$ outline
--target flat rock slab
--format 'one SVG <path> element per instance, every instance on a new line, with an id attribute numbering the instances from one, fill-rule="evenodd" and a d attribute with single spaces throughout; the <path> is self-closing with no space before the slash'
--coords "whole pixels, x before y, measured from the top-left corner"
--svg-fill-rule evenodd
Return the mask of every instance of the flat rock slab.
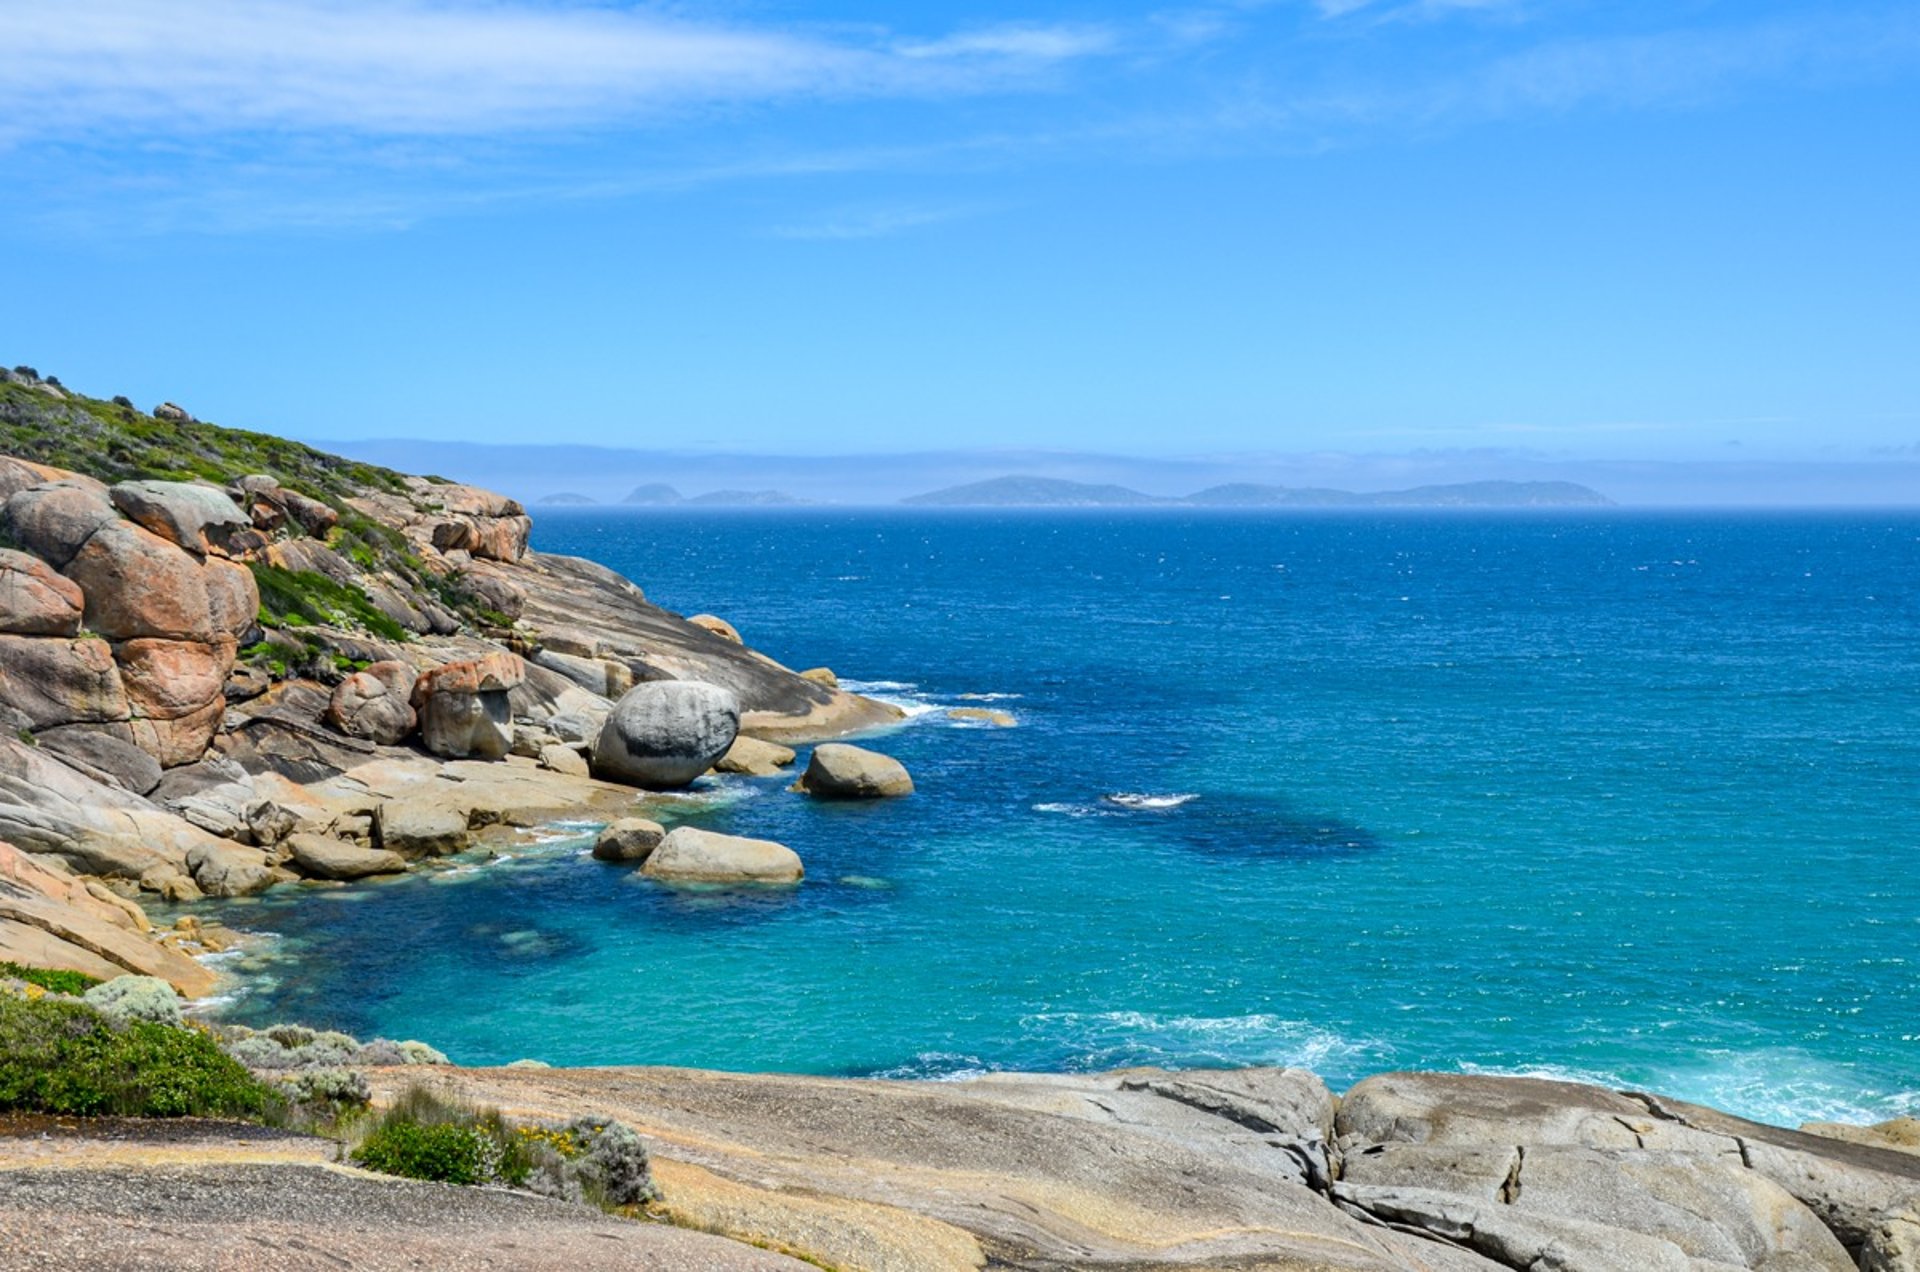
<path id="1" fill-rule="evenodd" d="M 176 1267 L 254 1272 L 351 1268 L 363 1272 L 444 1268 L 578 1272 L 586 1268 L 666 1272 L 798 1272 L 806 1266 L 788 1257 L 699 1233 L 608 1216 L 592 1209 L 506 1192 L 388 1179 L 316 1165 L 239 1164 L 189 1167 L 81 1167 L 0 1171 L 0 1246 L 7 1268 L 90 1269 L 96 1272 Z"/>

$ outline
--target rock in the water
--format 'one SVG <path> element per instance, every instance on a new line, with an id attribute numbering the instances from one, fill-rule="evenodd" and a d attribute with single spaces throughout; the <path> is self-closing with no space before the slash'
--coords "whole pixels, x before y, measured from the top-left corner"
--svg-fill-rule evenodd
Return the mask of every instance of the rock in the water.
<path id="1" fill-rule="evenodd" d="M 828 799 L 872 799 L 908 795 L 915 789 L 910 775 L 898 761 L 882 754 L 846 744 L 828 743 L 816 747 L 796 788 L 814 797 Z"/>
<path id="2" fill-rule="evenodd" d="M 92 638 L 68 639 L 53 637 L 0 636 L 0 700 L 24 715 L 36 730 L 74 723 L 102 723 L 128 720 L 131 712 L 125 686 L 108 644 Z"/>
<path id="3" fill-rule="evenodd" d="M 37 745 L 93 778 L 138 795 L 148 795 L 160 784 L 162 767 L 151 755 L 132 743 L 125 726 L 76 724 L 45 730 L 35 735 Z"/>
<path id="4" fill-rule="evenodd" d="M 88 477 L 53 481 L 15 492 L 6 502 L 4 518 L 14 540 L 32 554 L 63 571 L 86 542 L 101 527 L 120 520 L 104 486 Z"/>
<path id="5" fill-rule="evenodd" d="M 597 776 L 650 789 L 672 789 L 689 785 L 725 753 L 737 735 L 740 711 L 734 695 L 723 688 L 695 681 L 652 681 L 635 686 L 616 703 L 592 749 L 593 770 Z"/>
<path id="6" fill-rule="evenodd" d="M 417 678 L 413 669 L 397 661 L 377 662 L 346 677 L 333 691 L 327 712 L 327 720 L 343 734 L 385 745 L 395 745 L 412 733 L 417 723 L 417 716 L 411 702 Z"/>
<path id="7" fill-rule="evenodd" d="M 119 483 L 110 489 L 111 500 L 126 516 L 156 534 L 199 556 L 212 549 L 225 550 L 234 532 L 252 527 L 251 519 L 220 489 L 188 482 L 145 480 Z"/>
<path id="8" fill-rule="evenodd" d="M 27 553 L 0 548 L 0 633 L 30 636 L 74 637 L 80 630 L 85 600 L 81 587 L 57 573 L 42 560 Z"/>
<path id="9" fill-rule="evenodd" d="M 745 644 L 737 629 L 728 621 L 711 614 L 702 614 L 691 615 L 686 621 L 734 644 Z"/>
<path id="10" fill-rule="evenodd" d="M 186 864 L 194 882 L 207 896 L 226 897 L 254 895 L 271 887 L 275 880 L 264 854 L 257 850 L 215 841 L 197 846 L 187 853 Z"/>
<path id="11" fill-rule="evenodd" d="M 517 655 L 497 652 L 475 660 L 451 663 L 420 674 L 411 699 L 418 716 L 421 739 L 431 753 L 447 758 L 501 759 L 509 753 L 513 739 L 509 692 L 525 680 L 525 666 Z"/>
<path id="12" fill-rule="evenodd" d="M 457 809 L 416 800 L 394 799 L 378 805 L 374 811 L 373 827 L 374 841 L 383 849 L 408 859 L 454 855 L 466 849 L 471 841 L 468 816 Z"/>
<path id="13" fill-rule="evenodd" d="M 795 762 L 796 753 L 790 748 L 740 734 L 713 767 L 719 772 L 752 776 L 771 776 Z"/>
<path id="14" fill-rule="evenodd" d="M 593 856 L 600 860 L 614 862 L 643 862 L 659 846 L 666 834 L 665 829 L 657 822 L 640 818 L 623 818 L 608 825 L 597 838 L 593 850 Z"/>
<path id="15" fill-rule="evenodd" d="M 310 878 L 346 881 L 375 875 L 404 872 L 406 861 L 397 852 L 364 848 L 340 839 L 309 833 L 296 833 L 286 840 L 294 867 Z"/>
<path id="16" fill-rule="evenodd" d="M 641 874 L 665 882 L 698 883 L 725 883 L 730 882 L 780 884 L 798 883 L 804 876 L 802 861 L 792 850 L 776 842 L 725 835 L 680 825 L 666 835 L 647 857 Z"/>
<path id="17" fill-rule="evenodd" d="M 1012 714 L 1003 710 L 972 707 L 950 709 L 946 714 L 949 718 L 957 721 L 986 724 L 998 727 L 1014 727 L 1017 722 Z"/>

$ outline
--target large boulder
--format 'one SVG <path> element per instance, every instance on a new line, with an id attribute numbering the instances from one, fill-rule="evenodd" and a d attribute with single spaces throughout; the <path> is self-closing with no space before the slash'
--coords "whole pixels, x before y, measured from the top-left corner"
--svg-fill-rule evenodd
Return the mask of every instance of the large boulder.
<path id="1" fill-rule="evenodd" d="M 102 723 L 128 720 L 130 713 L 129 701 L 120 671 L 106 642 L 91 638 L 65 639 L 53 637 L 0 636 L 0 700 L 25 716 L 35 730 L 74 723 Z"/>
<path id="2" fill-rule="evenodd" d="M 349 881 L 375 875 L 405 872 L 406 861 L 397 852 L 366 848 L 329 836 L 307 833 L 295 833 L 286 842 L 293 867 L 308 877 L 336 881 Z"/>
<path id="3" fill-rule="evenodd" d="M 214 972 L 175 950 L 147 939 L 142 933 L 139 911 L 99 886 L 56 871 L 8 843 L 0 842 L 0 960 L 35 966 L 76 970 L 106 981 L 129 972 L 160 977 L 186 995 L 210 993 L 215 981 Z"/>
<path id="4" fill-rule="evenodd" d="M 15 542 L 57 569 L 64 569 L 97 530 L 120 519 L 103 485 L 89 478 L 71 478 L 42 484 L 13 493 L 5 504 L 5 521 Z"/>
<path id="5" fill-rule="evenodd" d="M 225 551 L 234 533 L 251 527 L 251 519 L 222 491 L 211 486 L 176 481 L 142 480 L 118 483 L 109 491 L 113 504 L 129 518 L 162 537 L 196 555 L 203 556 L 211 549 Z"/>
<path id="6" fill-rule="evenodd" d="M 446 758 L 502 759 L 510 752 L 513 740 L 509 692 L 525 680 L 525 666 L 517 655 L 497 652 L 474 660 L 450 663 L 420 674 L 412 695 L 422 741 L 430 752 Z"/>
<path id="7" fill-rule="evenodd" d="M 778 843 L 709 832 L 685 825 L 670 831 L 646 857 L 641 873 L 649 878 L 672 883 L 733 883 L 790 884 L 799 882 L 805 874 L 801 859 L 790 849 Z"/>
<path id="8" fill-rule="evenodd" d="M 735 626 L 726 620 L 715 615 L 703 613 L 693 615 L 687 618 L 687 622 L 733 644 L 744 645 L 743 638 Z"/>
<path id="9" fill-rule="evenodd" d="M 179 640 L 205 640 L 215 634 L 204 566 L 183 550 L 133 523 L 118 521 L 99 527 L 64 568 L 66 573 L 86 594 L 85 623 L 88 628 L 114 641 L 151 637 Z"/>
<path id="10" fill-rule="evenodd" d="M 58 574 L 42 560 L 27 553 L 0 548 L 0 634 L 74 637 L 80 629 L 85 603 L 84 594 L 78 585 Z"/>
<path id="11" fill-rule="evenodd" d="M 889 756 L 846 744 L 830 743 L 817 746 L 796 788 L 816 798 L 831 799 L 871 799 L 901 796 L 913 793 L 913 782 L 905 767 Z"/>
<path id="12" fill-rule="evenodd" d="M 624 818 L 615 821 L 604 828 L 597 838 L 592 851 L 594 858 L 604 861 L 630 863 L 645 861 L 661 843 L 667 833 L 659 823 L 644 818 Z"/>
<path id="13" fill-rule="evenodd" d="M 412 667 L 397 661 L 376 662 L 346 677 L 333 691 L 327 711 L 327 720 L 343 734 L 385 745 L 395 745 L 412 733 L 418 721 L 411 700 L 418 678 Z"/>
<path id="14" fill-rule="evenodd" d="M 229 635 L 208 641 L 140 639 L 125 642 L 116 651 L 133 716 L 130 725 L 134 741 L 155 756 L 165 768 L 194 762 L 204 757 L 225 711 L 224 687 L 235 657 L 235 640 Z"/>
<path id="15" fill-rule="evenodd" d="M 634 686 L 615 704 L 592 748 L 592 768 L 598 777 L 651 789 L 672 789 L 686 786 L 710 768 L 729 749 L 739 730 L 739 702 L 729 690 L 697 681 L 653 681 Z"/>

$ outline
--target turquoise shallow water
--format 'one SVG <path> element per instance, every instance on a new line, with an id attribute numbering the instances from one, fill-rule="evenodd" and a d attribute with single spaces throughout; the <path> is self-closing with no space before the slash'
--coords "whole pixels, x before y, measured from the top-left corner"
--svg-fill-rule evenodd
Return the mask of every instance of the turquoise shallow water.
<path id="1" fill-rule="evenodd" d="M 1775 1121 L 1920 1110 L 1920 830 L 1920 518 L 1908 512 L 1816 515 L 958 513 L 810 511 L 782 513 L 542 513 L 535 546 L 592 557 L 632 575 L 660 604 L 729 616 L 755 644 L 797 667 L 824 663 L 924 712 L 877 743 L 910 764 L 921 793 L 876 807 L 817 807 L 772 780 L 710 782 L 671 815 L 791 844 L 807 860 L 809 881 L 793 893 L 677 893 L 583 856 L 586 827 L 558 828 L 546 846 L 484 867 L 334 893 L 275 896 L 229 916 L 280 938 L 236 966 L 246 987 L 227 1012 L 253 1024 L 283 1017 L 435 1042 L 463 1062 L 636 1063 L 935 1076 L 989 1069 L 1303 1062 L 1338 1083 L 1391 1066 L 1564 1073 L 1653 1087 Z M 960 727 L 928 707 L 974 704 L 1011 709 L 1019 728 Z"/>

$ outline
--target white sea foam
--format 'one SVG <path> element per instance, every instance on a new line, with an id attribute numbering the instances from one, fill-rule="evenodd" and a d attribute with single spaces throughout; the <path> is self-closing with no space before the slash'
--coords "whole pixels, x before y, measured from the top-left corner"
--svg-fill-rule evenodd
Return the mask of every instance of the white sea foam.
<path id="1" fill-rule="evenodd" d="M 930 720 L 956 727 L 978 727 L 973 722 L 948 719 L 946 715 L 956 704 L 1001 701 L 1021 698 L 1019 694 L 990 692 L 962 693 L 942 698 L 923 692 L 917 683 L 886 680 L 840 680 L 840 688 L 896 708 L 906 717 L 904 725 Z"/>
<path id="2" fill-rule="evenodd" d="M 1105 794 L 1102 798 L 1105 803 L 1132 810 L 1162 811 L 1180 807 L 1199 798 L 1197 793 L 1152 794 L 1146 793 L 1122 793 Z"/>
<path id="3" fill-rule="evenodd" d="M 1064 1067 L 1085 1072 L 1135 1065 L 1160 1065 L 1176 1068 L 1261 1065 L 1297 1066 L 1323 1073 L 1346 1073 L 1377 1066 L 1383 1051 L 1373 1042 L 1348 1038 L 1322 1026 L 1265 1013 L 1219 1017 L 1156 1014 L 1137 1011 L 1041 1013 L 1023 1018 L 1023 1030 L 1052 1049 L 1064 1050 Z"/>

